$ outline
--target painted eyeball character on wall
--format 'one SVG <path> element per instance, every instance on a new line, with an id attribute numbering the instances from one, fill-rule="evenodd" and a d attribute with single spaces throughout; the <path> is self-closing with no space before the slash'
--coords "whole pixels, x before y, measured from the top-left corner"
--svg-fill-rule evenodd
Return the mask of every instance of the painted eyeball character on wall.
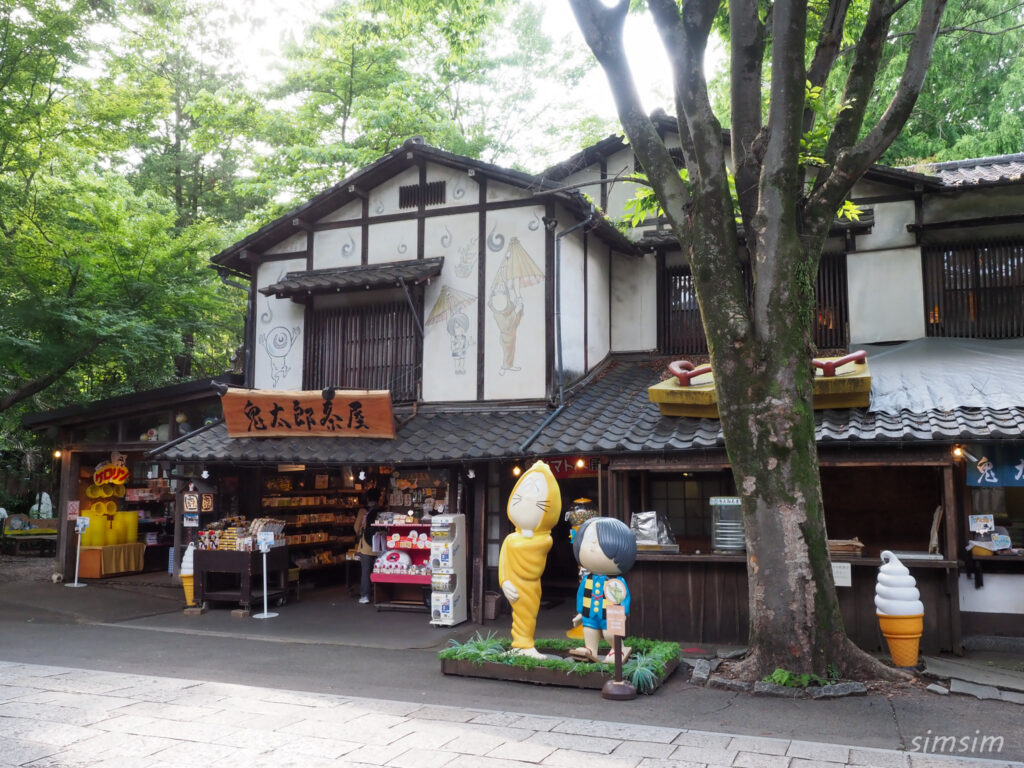
<path id="1" fill-rule="evenodd" d="M 287 364 L 287 357 L 301 333 L 301 328 L 297 327 L 290 329 L 280 326 L 276 326 L 266 333 L 260 335 L 259 341 L 265 348 L 270 358 L 271 366 L 271 374 L 275 387 L 279 385 L 280 380 L 286 377 L 290 370 Z"/>
<path id="2" fill-rule="evenodd" d="M 524 473 L 514 487 L 507 506 L 507 515 L 517 529 L 504 539 L 499 555 L 498 574 L 501 587 L 512 608 L 512 647 L 515 652 L 538 657 L 544 657 L 534 646 L 534 635 L 541 596 L 541 579 L 552 544 L 551 532 L 561 513 L 561 499 L 559 487 L 547 464 L 539 460 Z"/>
<path id="3" fill-rule="evenodd" d="M 572 621 L 574 625 L 583 624 L 585 646 L 571 651 L 573 657 L 597 661 L 599 642 L 603 633 L 607 642 L 612 643 L 613 638 L 608 635 L 606 611 L 608 605 L 622 605 L 628 617 L 631 599 L 626 582 L 620 576 L 631 569 L 636 560 L 637 548 L 635 536 L 628 526 L 615 518 L 593 517 L 582 523 L 573 541 L 574 556 L 584 573 L 577 591 L 577 614 Z M 628 656 L 630 649 L 624 646 L 622 650 L 624 659 Z M 614 661 L 612 653 L 604 659 L 605 663 Z"/>

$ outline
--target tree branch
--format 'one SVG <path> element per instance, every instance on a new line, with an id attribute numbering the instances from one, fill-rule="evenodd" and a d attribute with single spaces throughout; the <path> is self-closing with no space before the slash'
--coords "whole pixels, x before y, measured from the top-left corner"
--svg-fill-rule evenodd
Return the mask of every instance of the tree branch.
<path id="1" fill-rule="evenodd" d="M 11 393 L 0 399 L 0 413 L 16 404 L 46 389 L 73 367 L 92 353 L 101 344 L 101 339 L 94 339 L 88 346 L 82 349 L 69 361 L 50 373 L 29 381 Z"/>
<path id="2" fill-rule="evenodd" d="M 570 4 L 585 40 L 604 70 L 609 81 L 619 115 L 633 150 L 639 158 L 666 212 L 677 219 L 681 218 L 689 202 L 689 192 L 676 171 L 673 160 L 649 117 L 644 113 L 625 54 L 622 38 L 624 21 L 629 7 L 629 0 L 619 0 L 614 6 L 606 6 L 599 0 L 570 0 Z M 652 172 L 657 167 L 674 169 L 671 174 Z"/>
<path id="3" fill-rule="evenodd" d="M 735 183 L 741 218 L 745 231 L 750 232 L 758 201 L 758 183 L 761 167 L 760 151 L 756 145 L 762 129 L 762 97 L 761 93 L 765 42 L 765 28 L 759 17 L 759 7 L 757 2 L 734 0 L 729 5 L 730 36 L 732 53 L 730 69 L 731 89 L 731 150 Z"/>
<path id="4" fill-rule="evenodd" d="M 899 84 L 886 110 L 876 125 L 855 145 L 838 151 L 838 156 L 826 179 L 813 193 L 812 205 L 820 206 L 817 215 L 823 216 L 825 211 L 834 211 L 855 183 L 894 141 L 905 124 L 921 91 L 926 76 L 939 26 L 947 0 L 924 0 L 918 21 L 917 28 Z"/>

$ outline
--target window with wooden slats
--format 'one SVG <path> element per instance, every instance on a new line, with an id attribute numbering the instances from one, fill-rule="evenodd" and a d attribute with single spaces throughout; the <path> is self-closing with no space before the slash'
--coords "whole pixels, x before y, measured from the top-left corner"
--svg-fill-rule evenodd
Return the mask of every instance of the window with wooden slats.
<path id="1" fill-rule="evenodd" d="M 994 339 L 1024 337 L 1024 240 L 1015 239 L 924 247 L 922 251 L 924 282 L 926 332 L 927 336 Z"/>
<path id="2" fill-rule="evenodd" d="M 666 294 L 662 306 L 659 330 L 663 352 L 670 355 L 707 355 L 708 348 L 691 273 L 688 267 L 674 267 L 666 270 L 665 290 Z M 815 344 L 819 350 L 843 350 L 849 344 L 849 313 L 845 254 L 822 255 L 817 278 L 814 329 Z M 752 297 L 752 285 L 749 269 L 744 268 L 744 276 L 748 297 Z"/>
<path id="3" fill-rule="evenodd" d="M 402 302 L 385 304 L 313 311 L 310 333 L 306 336 L 304 378 L 304 389 L 320 389 L 331 386 L 347 389 L 381 389 L 390 391 L 393 403 L 417 400 L 420 369 L 418 363 L 420 348 L 416 326 L 409 304 Z"/>

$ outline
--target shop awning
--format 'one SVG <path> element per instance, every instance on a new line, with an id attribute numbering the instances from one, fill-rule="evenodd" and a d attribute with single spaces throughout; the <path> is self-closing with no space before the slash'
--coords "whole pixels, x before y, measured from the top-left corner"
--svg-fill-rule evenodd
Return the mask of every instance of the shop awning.
<path id="1" fill-rule="evenodd" d="M 311 296 L 415 285 L 440 275 L 444 261 L 444 257 L 436 257 L 383 264 L 365 265 L 343 268 L 293 272 L 287 273 L 284 279 L 258 290 L 264 295 L 291 299 L 298 302 L 307 301 Z"/>

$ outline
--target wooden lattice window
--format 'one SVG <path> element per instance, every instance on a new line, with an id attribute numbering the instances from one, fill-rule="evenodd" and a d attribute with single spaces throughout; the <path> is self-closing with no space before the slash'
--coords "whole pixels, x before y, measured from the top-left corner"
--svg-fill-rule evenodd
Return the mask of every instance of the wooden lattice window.
<path id="1" fill-rule="evenodd" d="M 1024 337 L 1024 239 L 924 247 L 923 256 L 926 332 L 928 336 L 997 339 Z"/>
<path id="2" fill-rule="evenodd" d="M 394 402 L 405 402 L 417 400 L 419 373 L 418 359 L 420 352 L 419 337 L 410 307 L 406 302 L 313 311 L 311 332 L 307 336 L 305 351 L 304 389 L 320 389 L 331 385 L 345 389 L 385 389 L 390 391 Z"/>
<path id="3" fill-rule="evenodd" d="M 668 355 L 707 355 L 708 349 L 692 277 L 688 267 L 676 267 L 666 270 L 666 292 L 660 325 L 662 350 Z M 813 332 L 817 348 L 823 350 L 845 349 L 849 342 L 849 313 L 845 254 L 822 256 L 817 281 L 815 315 Z M 749 269 L 744 267 L 744 276 L 748 297 L 752 297 L 752 285 Z"/>
<path id="4" fill-rule="evenodd" d="M 446 196 L 446 181 L 438 181 L 421 184 L 403 186 L 399 188 L 399 209 L 418 208 L 421 204 L 425 206 L 443 204 Z"/>

